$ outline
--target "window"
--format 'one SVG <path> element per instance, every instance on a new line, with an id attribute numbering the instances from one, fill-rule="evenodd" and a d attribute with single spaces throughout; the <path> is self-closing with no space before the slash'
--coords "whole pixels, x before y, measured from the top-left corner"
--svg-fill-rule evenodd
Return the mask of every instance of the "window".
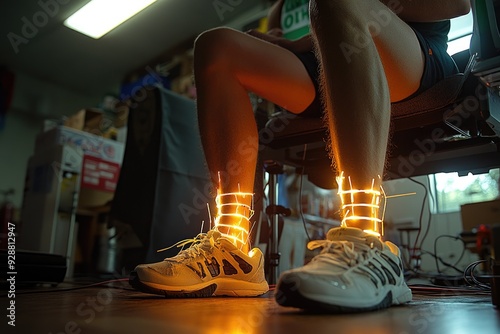
<path id="1" fill-rule="evenodd" d="M 429 178 L 432 197 L 431 210 L 432 213 L 444 213 L 460 211 L 461 204 L 480 202 L 492 200 L 499 197 L 499 183 L 500 169 L 492 169 L 489 173 L 474 175 L 470 174 L 466 176 L 460 176 L 456 173 L 441 173 L 430 175 Z"/>
<path id="2" fill-rule="evenodd" d="M 431 208 L 431 213 L 441 213 L 458 212 L 462 204 L 488 201 L 500 197 L 499 184 L 499 169 L 492 169 L 489 173 L 474 175 L 460 176 L 456 173 L 440 173 L 429 176 Z M 451 55 L 469 48 L 473 29 L 473 22 L 472 11 L 468 15 L 462 16 L 451 20 L 451 26 L 449 35 L 448 52 Z"/>
<path id="3" fill-rule="evenodd" d="M 448 45 L 448 54 L 452 55 L 459 52 L 464 50 L 469 49 L 473 28 L 473 21 L 472 12 L 469 12 L 469 14 L 455 18 L 451 20 L 451 26 L 450 31 L 448 35 L 449 40 Z"/>

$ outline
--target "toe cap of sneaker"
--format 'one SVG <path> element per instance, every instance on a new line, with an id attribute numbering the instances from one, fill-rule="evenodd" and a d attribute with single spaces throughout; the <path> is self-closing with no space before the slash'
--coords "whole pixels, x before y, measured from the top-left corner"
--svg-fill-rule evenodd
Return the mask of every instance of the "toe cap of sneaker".
<path id="1" fill-rule="evenodd" d="M 361 300 L 375 298 L 378 291 L 372 282 L 368 278 L 364 279 L 357 279 L 356 284 L 345 279 L 339 276 L 311 274 L 306 272 L 296 271 L 292 270 L 284 273 L 281 277 L 278 283 L 277 290 L 280 290 L 280 285 L 285 284 L 288 290 L 294 291 L 307 298 L 326 303 L 340 303 L 347 304 L 356 303 L 354 299 Z"/>

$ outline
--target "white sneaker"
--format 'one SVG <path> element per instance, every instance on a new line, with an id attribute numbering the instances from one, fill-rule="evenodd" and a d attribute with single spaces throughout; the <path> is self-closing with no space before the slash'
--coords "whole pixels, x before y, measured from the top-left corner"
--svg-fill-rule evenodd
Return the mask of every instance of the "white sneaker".
<path id="1" fill-rule="evenodd" d="M 322 253 L 313 258 L 311 262 L 302 267 L 287 271 L 282 274 L 276 287 L 275 298 L 280 305 L 316 311 L 323 311 L 343 313 L 358 312 L 376 310 L 411 301 L 412 297 L 411 291 L 405 283 L 402 264 L 398 247 L 390 242 L 383 242 L 377 237 L 355 228 L 342 227 L 331 229 L 327 235 L 327 240 L 313 241 L 308 246 L 312 249 L 319 247 L 323 247 Z"/>
<path id="2" fill-rule="evenodd" d="M 224 237 L 217 231 L 213 230 L 206 233 L 201 234 L 188 242 L 192 242 L 190 247 L 181 251 L 174 257 L 155 263 L 138 265 L 131 274 L 129 281 L 133 287 L 143 292 L 164 295 L 168 297 L 198 297 L 223 296 L 257 296 L 266 293 L 269 289 L 264 272 L 264 260 L 262 252 L 257 248 L 251 250 L 248 255 L 243 253 L 230 241 Z"/>

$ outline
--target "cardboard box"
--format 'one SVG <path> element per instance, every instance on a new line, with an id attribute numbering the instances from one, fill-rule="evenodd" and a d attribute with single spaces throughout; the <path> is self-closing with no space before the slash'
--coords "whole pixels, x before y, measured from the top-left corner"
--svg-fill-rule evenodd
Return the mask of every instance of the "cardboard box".
<path id="1" fill-rule="evenodd" d="M 108 139 L 93 134 L 62 126 L 58 127 L 38 135 L 35 144 L 35 152 L 42 152 L 47 150 L 56 145 L 67 145 L 76 148 L 81 149 L 83 153 L 81 188 L 90 188 L 90 189 L 113 193 L 117 184 L 124 153 L 124 145 L 123 143 Z"/>
<path id="2" fill-rule="evenodd" d="M 110 192 L 114 192 L 118 181 L 120 169 L 120 164 L 113 162 L 104 160 L 100 158 L 88 155 L 84 155 L 83 159 L 81 184 L 82 188 L 87 188 Z"/>
<path id="3" fill-rule="evenodd" d="M 63 125 L 63 120 L 57 119 L 46 119 L 43 121 L 42 128 L 42 132 L 48 131 L 53 129 L 59 126 Z"/>
<path id="4" fill-rule="evenodd" d="M 68 117 L 64 121 L 64 126 L 74 129 L 78 130 L 82 130 L 88 132 L 98 135 L 103 131 L 103 121 L 104 117 L 103 112 L 97 109 L 83 109 Z"/>
<path id="5" fill-rule="evenodd" d="M 500 199 L 495 200 L 476 203 L 465 204 L 461 206 L 461 214 L 463 230 L 466 231 L 471 231 L 477 227 L 482 224 L 490 226 L 496 225 L 500 225 Z"/>
<path id="6" fill-rule="evenodd" d="M 171 90 L 179 94 L 189 98 L 192 99 L 196 99 L 196 88 L 193 80 L 193 76 L 191 74 L 183 76 L 182 76 L 175 78 L 172 82 Z"/>
<path id="7" fill-rule="evenodd" d="M 83 130 L 84 125 L 85 121 L 85 110 L 81 110 L 76 113 L 70 116 L 65 118 L 63 122 L 63 125 L 67 127 L 79 130 Z"/>
<path id="8" fill-rule="evenodd" d="M 83 129 L 83 131 L 91 133 L 97 135 L 102 135 L 102 133 L 106 131 L 110 124 L 105 120 L 104 115 L 102 111 L 89 109 L 85 109 L 85 119 Z"/>
<path id="9" fill-rule="evenodd" d="M 115 113 L 114 120 L 113 124 L 115 128 L 121 128 L 126 126 L 127 124 L 129 112 L 129 108 L 126 104 L 122 103 L 120 105 L 119 103 L 115 109 Z"/>
<path id="10" fill-rule="evenodd" d="M 83 188 L 80 190 L 78 204 L 78 209 L 89 209 L 105 205 L 114 198 L 114 193 L 105 191 L 97 190 L 89 188 Z"/>
<path id="11" fill-rule="evenodd" d="M 108 161 L 115 162 L 121 165 L 124 153 L 124 145 L 123 143 L 108 139 L 93 134 L 63 126 L 59 126 L 48 131 L 39 134 L 36 139 L 35 144 L 35 152 L 42 151 L 55 145 L 69 145 L 75 147 L 81 148 L 85 154 L 94 156 Z"/>

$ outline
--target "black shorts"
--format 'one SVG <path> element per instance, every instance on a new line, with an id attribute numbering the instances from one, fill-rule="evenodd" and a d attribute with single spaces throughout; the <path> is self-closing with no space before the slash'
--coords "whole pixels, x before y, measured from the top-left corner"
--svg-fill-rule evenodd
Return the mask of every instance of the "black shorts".
<path id="1" fill-rule="evenodd" d="M 448 76 L 458 73 L 457 67 L 454 61 L 448 54 L 442 43 L 430 38 L 426 38 L 417 30 L 412 27 L 419 42 L 425 58 L 424 63 L 425 63 L 424 70 L 421 80 L 419 89 L 404 100 L 409 99 L 421 93 L 432 86 L 439 81 Z M 312 51 L 305 53 L 297 53 L 296 55 L 304 65 L 314 84 L 316 92 L 315 100 L 299 115 L 306 117 L 318 117 L 322 116 L 322 107 L 319 83 L 319 64 L 314 52 Z"/>
<path id="2" fill-rule="evenodd" d="M 406 99 L 409 99 L 421 93 L 443 79 L 459 72 L 456 64 L 451 56 L 447 52 L 447 50 L 440 41 L 430 38 L 425 38 L 419 31 L 412 27 L 413 30 L 420 44 L 424 57 L 424 71 L 421 80 L 419 89 Z"/>
<path id="3" fill-rule="evenodd" d="M 311 104 L 302 112 L 301 111 L 300 116 L 307 117 L 318 117 L 322 115 L 322 105 L 320 89 L 319 84 L 319 73 L 320 71 L 318 62 L 314 51 L 303 53 L 296 53 L 296 55 L 303 64 L 311 79 L 314 85 L 315 89 L 315 97 Z"/>

